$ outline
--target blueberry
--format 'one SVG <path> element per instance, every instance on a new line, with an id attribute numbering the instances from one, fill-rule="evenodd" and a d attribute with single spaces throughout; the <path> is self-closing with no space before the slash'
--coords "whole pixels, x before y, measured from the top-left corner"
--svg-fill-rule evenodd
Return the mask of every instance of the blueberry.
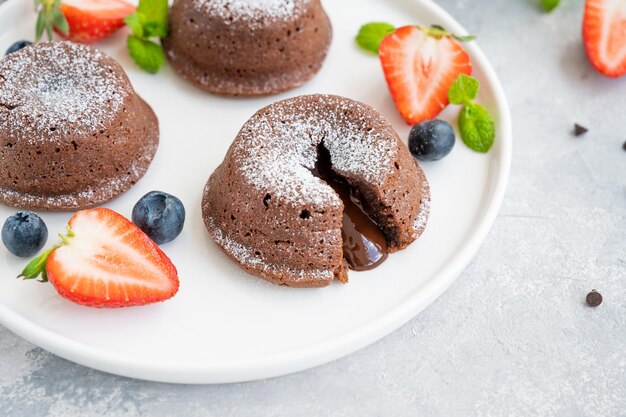
<path id="1" fill-rule="evenodd" d="M 158 191 L 152 191 L 142 197 L 135 205 L 132 212 L 132 221 L 154 241 L 158 244 L 163 244 L 172 241 L 180 234 L 183 228 L 185 219 L 185 210 L 181 201 L 177 198 L 169 194 Z"/>
<path id="2" fill-rule="evenodd" d="M 5 56 L 18 51 L 32 44 L 32 42 L 26 40 L 22 40 L 14 43 L 9 47 L 5 53 Z"/>
<path id="3" fill-rule="evenodd" d="M 14 215 L 7 218 L 2 229 L 1 235 L 2 241 L 8 250 L 13 254 L 20 257 L 30 257 L 36 254 L 46 243 L 48 236 L 48 230 L 43 220 L 36 214 L 29 212 L 19 212 Z"/>
<path id="4" fill-rule="evenodd" d="M 446 156 L 453 148 L 455 141 L 455 134 L 454 130 L 450 124 L 444 121 L 435 119 L 437 120 L 428 120 L 414 126 L 411 131 L 409 137 L 409 148 L 413 156 L 417 159 L 423 161 L 433 161 L 438 160 Z"/>

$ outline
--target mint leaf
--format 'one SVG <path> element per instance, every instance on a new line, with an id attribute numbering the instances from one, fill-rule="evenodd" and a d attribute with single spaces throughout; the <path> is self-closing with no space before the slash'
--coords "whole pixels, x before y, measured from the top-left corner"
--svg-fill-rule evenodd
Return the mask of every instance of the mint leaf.
<path id="1" fill-rule="evenodd" d="M 362 48 L 373 53 L 378 54 L 378 50 L 381 43 L 384 38 L 395 31 L 395 27 L 390 24 L 382 22 L 374 22 L 363 25 L 360 29 L 356 39 L 357 44 Z"/>
<path id="2" fill-rule="evenodd" d="M 164 37 L 168 35 L 167 16 L 167 1 L 157 0 L 141 0 L 136 12 L 126 18 L 125 22 L 131 29 L 134 35 L 141 38 L 160 37 Z"/>
<path id="3" fill-rule="evenodd" d="M 495 138 L 495 123 L 487 110 L 478 104 L 466 104 L 462 109 L 459 120 L 459 126 L 463 142 L 471 149 L 478 152 L 486 153 L 491 147 Z"/>
<path id="4" fill-rule="evenodd" d="M 139 13 L 135 12 L 124 19 L 124 21 L 131 30 L 133 34 L 138 37 L 143 38 L 144 36 L 144 25 L 142 17 Z"/>
<path id="5" fill-rule="evenodd" d="M 127 42 L 130 54 L 133 59 L 141 68 L 150 73 L 156 73 L 162 65 L 165 59 L 164 52 L 159 44 L 149 40 L 149 38 L 159 37 L 160 38 L 166 37 L 168 33 L 168 0 L 140 0 L 136 12 L 126 18 L 125 23 L 130 27 L 132 34 L 128 38 Z"/>
<path id="6" fill-rule="evenodd" d="M 561 0 L 541 0 L 541 3 L 544 8 L 547 12 L 551 12 L 553 10 L 559 5 L 560 1 Z"/>
<path id="7" fill-rule="evenodd" d="M 141 15 L 145 22 L 156 22 L 163 25 L 167 26 L 168 6 L 168 0 L 140 0 L 139 4 L 137 8 L 137 13 Z"/>
<path id="8" fill-rule="evenodd" d="M 479 81 L 475 78 L 464 74 L 460 74 L 450 87 L 448 91 L 448 96 L 450 103 L 463 105 L 463 107 L 458 122 L 463 142 L 471 149 L 475 151 L 485 153 L 489 150 L 493 143 L 495 138 L 495 123 L 487 110 L 480 105 L 472 102 L 477 98 L 480 85 Z"/>
<path id="9" fill-rule="evenodd" d="M 143 27 L 144 32 L 146 37 L 164 37 L 168 35 L 168 30 L 167 23 L 160 22 L 156 21 L 147 22 Z"/>
<path id="10" fill-rule="evenodd" d="M 165 59 L 163 50 L 160 46 L 148 40 L 142 39 L 134 35 L 130 35 L 127 42 L 129 51 L 131 56 L 137 65 L 147 72 L 154 74 L 160 69 Z"/>
<path id="11" fill-rule="evenodd" d="M 460 74 L 448 90 L 448 95 L 450 103 L 455 104 L 467 104 L 472 102 L 477 96 L 480 84 L 476 78 L 464 74 Z"/>

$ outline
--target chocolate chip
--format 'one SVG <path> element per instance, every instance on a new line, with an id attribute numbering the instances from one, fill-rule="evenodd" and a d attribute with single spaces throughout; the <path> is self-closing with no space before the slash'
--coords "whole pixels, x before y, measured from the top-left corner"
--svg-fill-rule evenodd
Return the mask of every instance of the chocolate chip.
<path id="1" fill-rule="evenodd" d="M 602 302 L 603 299 L 601 294 L 594 289 L 586 295 L 586 303 L 591 307 L 595 307 L 599 306 Z"/>
<path id="2" fill-rule="evenodd" d="M 574 127 L 574 135 L 578 137 L 588 132 L 589 129 L 585 127 L 578 124 L 575 124 Z"/>

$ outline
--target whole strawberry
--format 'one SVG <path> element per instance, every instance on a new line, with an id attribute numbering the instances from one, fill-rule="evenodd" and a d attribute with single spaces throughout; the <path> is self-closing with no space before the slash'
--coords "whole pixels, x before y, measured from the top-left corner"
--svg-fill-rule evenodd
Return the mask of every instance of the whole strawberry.
<path id="1" fill-rule="evenodd" d="M 112 210 L 103 208 L 78 211 L 69 221 L 66 235 L 61 235 L 62 242 L 32 260 L 26 267 L 20 276 L 26 279 L 38 279 L 42 282 L 50 281 L 60 295 L 75 303 L 91 307 L 108 308 L 138 306 L 167 300 L 177 293 L 179 286 L 177 270 L 170 260 L 152 240 L 129 220 Z"/>

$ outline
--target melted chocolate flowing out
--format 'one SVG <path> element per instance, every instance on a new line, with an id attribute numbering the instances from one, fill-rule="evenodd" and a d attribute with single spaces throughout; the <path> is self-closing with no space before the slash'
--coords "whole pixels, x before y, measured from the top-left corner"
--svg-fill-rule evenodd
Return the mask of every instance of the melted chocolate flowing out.
<path id="1" fill-rule="evenodd" d="M 331 166 L 329 151 L 322 144 L 318 148 L 318 158 L 313 174 L 322 179 L 335 190 L 342 200 L 344 205 L 342 225 L 343 251 L 344 257 L 352 270 L 361 271 L 373 269 L 382 263 L 388 257 L 388 250 L 385 236 L 378 226 L 365 211 L 358 191 L 346 183 L 344 179 L 334 173 Z"/>

